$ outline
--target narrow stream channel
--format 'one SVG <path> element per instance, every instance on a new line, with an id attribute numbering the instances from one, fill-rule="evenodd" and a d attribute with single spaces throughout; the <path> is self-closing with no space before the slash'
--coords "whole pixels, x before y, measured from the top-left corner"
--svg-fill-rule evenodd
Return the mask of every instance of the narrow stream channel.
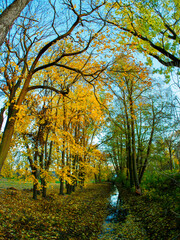
<path id="1" fill-rule="evenodd" d="M 99 235 L 98 239 L 118 239 L 117 236 L 115 229 L 116 229 L 117 225 L 118 225 L 126 219 L 127 213 L 126 209 L 123 209 L 123 202 L 121 198 L 118 190 L 116 186 L 114 186 L 114 188 L 109 198 L 108 213 L 108 214 L 102 226 L 102 230 L 100 235 Z"/>

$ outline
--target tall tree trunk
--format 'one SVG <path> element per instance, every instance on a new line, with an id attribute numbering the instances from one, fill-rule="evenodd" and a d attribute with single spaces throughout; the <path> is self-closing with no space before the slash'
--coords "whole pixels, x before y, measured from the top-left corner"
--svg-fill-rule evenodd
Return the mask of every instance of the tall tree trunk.
<path id="1" fill-rule="evenodd" d="M 126 136 L 126 149 L 127 161 L 127 165 L 129 169 L 130 181 L 130 186 L 132 187 L 134 182 L 133 179 L 134 181 L 133 174 L 132 158 L 131 147 L 131 132 L 128 114 L 126 102 L 125 97 L 124 100 L 125 113 L 126 117 L 126 129 L 127 127 Z"/>
<path id="2" fill-rule="evenodd" d="M 60 179 L 60 184 L 59 195 L 64 195 L 64 182 L 62 176 Z"/>
<path id="3" fill-rule="evenodd" d="M 63 104 L 63 130 L 65 133 L 66 129 L 66 111 L 65 98 L 66 97 L 62 96 Z M 65 148 L 66 138 L 64 133 L 62 147 L 63 148 L 62 151 L 62 169 L 64 172 L 65 162 Z M 62 195 L 64 195 L 64 178 L 63 175 L 60 179 L 60 190 L 59 194 Z"/>
<path id="4" fill-rule="evenodd" d="M 133 83 L 131 81 L 131 84 L 129 94 L 130 111 L 131 117 L 131 143 L 132 147 L 131 156 L 133 167 L 133 172 L 134 180 L 136 191 L 139 194 L 141 194 L 141 191 L 139 181 L 137 170 L 136 156 L 135 139 L 135 130 L 134 121 L 135 115 L 133 106 L 132 91 L 133 87 Z"/>
<path id="5" fill-rule="evenodd" d="M 47 183 L 45 178 L 43 178 L 41 179 L 42 191 L 42 197 L 45 198 L 47 197 Z"/>
<path id="6" fill-rule="evenodd" d="M 154 124 L 151 131 L 151 133 L 148 145 L 146 156 L 145 160 L 140 173 L 139 177 L 139 181 L 141 184 L 142 178 L 143 176 L 147 165 L 149 154 L 150 154 L 151 146 L 153 138 L 154 128 Z"/>
<path id="7" fill-rule="evenodd" d="M 33 190 L 33 199 L 36 200 L 37 200 L 37 194 L 38 180 L 38 175 L 37 160 L 37 154 L 38 156 L 37 150 L 35 153 L 33 166 L 32 171 L 33 175 L 34 175 Z"/>
<path id="8" fill-rule="evenodd" d="M 18 111 L 17 106 L 20 106 L 25 98 L 25 97 L 30 80 L 31 80 L 32 74 L 29 74 L 26 79 L 22 90 L 16 103 L 14 102 L 15 92 L 12 92 L 10 97 L 10 101 L 11 103 L 8 109 L 8 115 L 6 125 L 3 134 L 2 139 L 0 145 L 0 173 L 7 156 L 11 142 L 14 131 L 14 128 L 17 116 Z"/>
<path id="9" fill-rule="evenodd" d="M 95 173 L 94 173 L 95 183 L 99 183 L 98 182 L 97 174 Z"/>
<path id="10" fill-rule="evenodd" d="M 9 113 L 5 128 L 3 134 L 0 146 L 0 173 L 1 171 L 1 170 L 8 154 L 8 153 L 10 146 L 12 138 L 14 131 L 14 126 L 15 124 L 17 111 L 14 110 L 9 107 Z"/>
<path id="11" fill-rule="evenodd" d="M 172 149 L 170 145 L 169 149 L 170 161 L 170 169 L 172 172 L 173 168 L 172 155 Z"/>
<path id="12" fill-rule="evenodd" d="M 139 182 L 141 183 L 143 175 L 145 171 L 147 164 L 149 155 L 150 155 L 151 146 L 153 138 L 155 126 L 155 119 L 154 106 L 152 101 L 152 106 L 153 118 L 152 127 L 150 137 L 148 144 L 148 146 L 145 160 L 143 165 L 141 169 L 141 171 L 139 177 Z"/>
<path id="13" fill-rule="evenodd" d="M 99 163 L 98 168 L 99 172 L 98 170 L 98 182 L 101 183 L 101 163 Z"/>
<path id="14" fill-rule="evenodd" d="M 53 141 L 50 142 L 49 150 L 49 154 L 47 154 L 47 147 L 48 133 L 47 135 L 45 147 L 45 171 L 49 171 L 49 168 L 51 164 L 51 158 L 53 145 Z M 45 177 L 42 180 L 42 197 L 46 198 L 47 194 L 47 181 Z"/>
<path id="15" fill-rule="evenodd" d="M 59 193 L 60 195 L 64 195 L 64 178 L 62 175 L 60 178 L 60 188 Z M 64 141 L 63 139 L 63 143 L 62 158 L 62 171 L 64 172 L 65 158 L 64 142 Z"/>
<path id="16" fill-rule="evenodd" d="M 37 172 L 37 170 L 34 174 L 35 180 L 34 178 L 33 189 L 33 199 L 36 200 L 37 200 L 37 193 L 38 181 L 37 174 L 38 176 Z"/>
<path id="17" fill-rule="evenodd" d="M 4 116 L 3 116 L 5 111 L 5 107 L 3 107 L 0 111 L 0 132 L 3 124 L 4 118 Z"/>
<path id="18" fill-rule="evenodd" d="M 69 157 L 70 153 L 69 155 L 68 150 L 67 148 L 66 155 L 66 166 L 70 167 L 69 168 L 68 171 L 68 175 L 67 175 L 69 179 L 71 175 L 71 166 L 70 161 L 72 161 L 68 159 L 70 158 L 71 159 L 70 155 Z M 67 194 L 70 194 L 71 193 L 71 189 L 70 185 L 68 181 L 66 181 L 66 186 Z"/>

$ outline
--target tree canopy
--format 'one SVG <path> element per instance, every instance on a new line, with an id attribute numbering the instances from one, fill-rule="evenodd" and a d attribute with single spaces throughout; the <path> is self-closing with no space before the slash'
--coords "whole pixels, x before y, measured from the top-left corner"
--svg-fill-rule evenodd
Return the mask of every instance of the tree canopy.
<path id="1" fill-rule="evenodd" d="M 180 6 L 179 1 L 175 0 L 170 0 L 140 1 L 113 1 L 109 2 L 108 9 L 112 8 L 108 22 L 108 23 L 117 27 L 120 31 L 118 35 L 121 42 L 125 40 L 125 43 L 129 45 L 131 49 L 136 49 L 146 55 L 149 55 L 156 59 L 163 65 L 167 67 L 180 67 L 180 61 L 178 52 L 179 50 L 180 38 L 179 34 L 180 28 L 179 24 L 180 18 Z"/>

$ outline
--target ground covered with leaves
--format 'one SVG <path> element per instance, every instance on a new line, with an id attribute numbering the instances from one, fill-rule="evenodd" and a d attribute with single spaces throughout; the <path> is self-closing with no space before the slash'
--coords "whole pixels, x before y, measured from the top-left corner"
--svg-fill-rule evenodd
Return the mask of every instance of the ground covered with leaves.
<path id="1" fill-rule="evenodd" d="M 118 186 L 120 192 L 121 198 L 125 201 L 124 208 L 126 208 L 129 214 L 128 214 L 125 222 L 118 226 L 116 230 L 118 233 L 118 239 L 134 239 L 143 240 L 147 239 L 156 240 L 176 240 L 180 239 L 179 224 L 179 215 L 172 210 L 174 205 L 176 204 L 177 198 L 172 201 L 172 194 L 166 190 L 163 194 L 159 188 L 159 193 L 154 194 L 155 190 L 151 191 L 146 191 L 140 196 L 135 195 L 135 193 L 130 191 L 124 187 Z M 173 191 L 173 187 L 171 182 L 169 190 Z"/>
<path id="2" fill-rule="evenodd" d="M 177 183 L 179 179 L 174 179 L 177 181 L 171 180 L 159 182 L 157 186 L 153 183 L 153 185 L 148 182 L 151 186 L 146 187 L 141 196 L 135 195 L 134 191 L 117 184 L 120 194 L 119 202 L 118 204 L 121 209 L 120 213 L 126 213 L 124 217 L 115 222 L 107 223 L 103 221 L 109 213 L 108 208 L 110 199 L 107 197 L 113 194 L 112 184 L 108 183 L 87 185 L 84 189 L 78 190 L 70 195 L 59 196 L 56 189 L 49 191 L 47 199 L 42 199 L 39 195 L 36 201 L 32 200 L 32 192 L 22 188 L 20 183 L 18 190 L 15 188 L 0 189 L 0 240 L 19 240 L 24 239 L 39 240 L 43 239 L 83 240 L 94 240 L 98 239 L 105 240 L 116 240 L 120 239 L 125 240 L 177 240 L 180 236 L 179 228 L 178 201 L 178 196 Z"/>
<path id="3" fill-rule="evenodd" d="M 82 190 L 78 190 L 70 195 L 59 196 L 57 193 L 53 192 L 45 199 L 40 198 L 36 201 L 32 200 L 32 193 L 27 191 L 6 189 L 6 190 L 0 189 L 0 240 L 14 240 L 29 239 L 33 240 L 50 239 L 76 240 L 85 239 L 96 239 L 101 229 L 102 224 L 107 212 L 108 197 L 111 190 L 111 184 L 107 183 L 105 184 L 97 184 L 89 185 Z"/>

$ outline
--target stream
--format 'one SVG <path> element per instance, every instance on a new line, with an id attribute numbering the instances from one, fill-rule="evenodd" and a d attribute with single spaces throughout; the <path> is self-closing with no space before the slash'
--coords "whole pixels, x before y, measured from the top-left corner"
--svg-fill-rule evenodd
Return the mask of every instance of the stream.
<path id="1" fill-rule="evenodd" d="M 98 239 L 115 239 L 113 240 L 119 239 L 116 233 L 116 229 L 117 227 L 120 223 L 121 222 L 125 221 L 127 214 L 128 214 L 126 209 L 123 208 L 123 201 L 120 196 L 119 192 L 116 186 L 114 186 L 111 194 L 109 198 L 108 210 L 108 214 L 102 226 L 102 230 L 100 236 L 99 234 Z"/>

